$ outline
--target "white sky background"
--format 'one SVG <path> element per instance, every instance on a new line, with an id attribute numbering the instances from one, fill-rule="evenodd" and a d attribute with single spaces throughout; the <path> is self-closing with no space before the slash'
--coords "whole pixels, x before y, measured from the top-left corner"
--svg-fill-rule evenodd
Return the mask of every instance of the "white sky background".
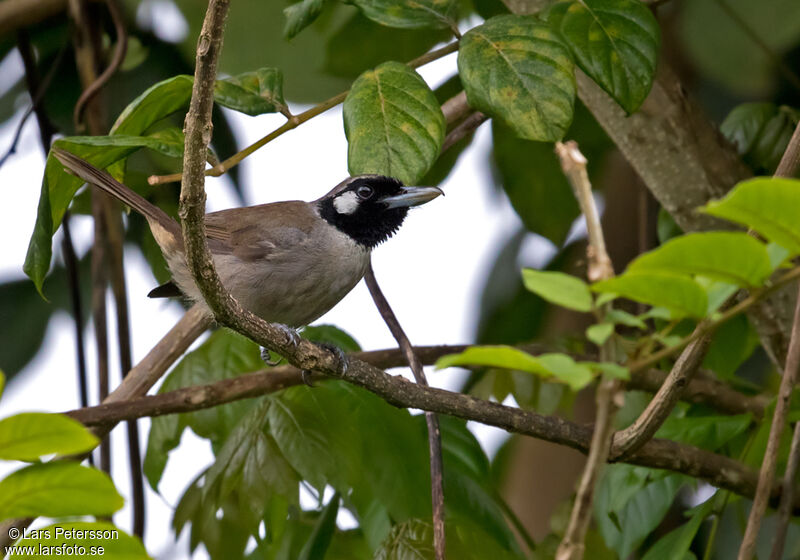
<path id="1" fill-rule="evenodd" d="M 521 224 L 505 198 L 494 195 L 486 164 L 491 134 L 487 124 L 479 130 L 471 148 L 462 157 L 442 187 L 447 195 L 411 212 L 397 236 L 375 250 L 373 260 L 377 278 L 413 344 L 466 343 L 474 338 L 480 293 L 497 249 Z M 347 151 L 340 106 L 285 134 L 250 157 L 240 166 L 247 199 L 252 204 L 281 200 L 318 198 L 347 175 Z M 5 203 L 0 206 L 0 282 L 23 277 L 22 266 L 35 219 L 44 161 L 34 117 L 29 119 L 15 154 L 0 169 L 0 183 Z M 64 411 L 78 406 L 73 325 L 67 314 L 59 313 L 50 323 L 41 353 L 6 389 L 0 407 L 0 418 L 22 411 Z M 207 443 L 186 432 L 180 449 L 173 453 L 160 487 L 163 497 L 146 487 L 148 520 L 145 542 L 148 552 L 158 558 L 186 558 L 187 531 L 175 549 L 170 526 L 172 509 L 188 484 L 212 459 Z M 127 251 L 125 260 L 135 364 L 181 316 L 179 307 L 145 297 L 156 283 L 137 251 Z M 362 282 L 335 308 L 316 323 L 332 323 L 351 333 L 365 350 L 396 346 Z M 247 145 L 283 123 L 283 116 L 246 117 L 229 111 L 240 147 Z M 127 499 L 130 490 L 123 428 L 113 431 L 113 475 L 118 488 Z M 237 205 L 226 179 L 207 180 L 209 212 Z M 419 70 L 433 88 L 455 71 L 455 54 Z M 531 235 L 524 265 L 540 265 L 554 252 L 551 244 Z M 71 221 L 79 255 L 91 245 L 91 219 L 78 216 Z M 23 74 L 21 62 L 16 54 L 0 67 L 0 91 Z M 26 97 L 15 116 L 0 127 L 0 153 L 5 153 L 28 101 Z M 428 377 L 433 386 L 454 388 L 462 378 L 454 369 L 436 373 L 428 368 Z M 486 450 L 493 453 L 501 438 L 498 430 L 472 425 Z M 92 382 L 96 363 L 92 327 L 86 332 L 86 353 Z M 110 318 L 113 380 L 119 377 L 112 314 Z M 114 517 L 122 529 L 130 530 L 131 516 L 128 505 Z M 0 465 L 0 478 L 20 465 L 5 462 Z M 140 421 L 143 454 L 149 420 Z M 93 384 L 90 396 L 97 395 Z M 140 92 L 130 92 L 131 100 Z M 206 557 L 201 551 L 194 558 Z"/>

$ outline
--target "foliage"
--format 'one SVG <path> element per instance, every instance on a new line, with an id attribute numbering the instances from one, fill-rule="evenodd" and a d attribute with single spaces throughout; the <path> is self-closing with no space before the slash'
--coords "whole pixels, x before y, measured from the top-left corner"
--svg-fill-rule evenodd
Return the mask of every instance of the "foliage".
<path id="1" fill-rule="evenodd" d="M 464 152 L 475 150 L 468 136 L 442 155 L 448 133 L 464 122 L 441 111 L 444 102 L 464 90 L 470 109 L 490 117 L 492 178 L 519 217 L 518 231 L 498 250 L 482 297 L 480 345 L 437 360 L 435 368 L 466 367 L 473 371 L 463 391 L 545 414 L 574 414 L 577 394 L 600 378 L 629 380 L 646 366 L 665 370 L 700 321 L 714 332 L 703 366 L 743 397 L 773 387 L 754 325 L 733 303 L 742 289 L 758 299 L 800 276 L 792 259 L 800 254 L 800 180 L 757 176 L 697 210 L 716 219 L 714 230 L 684 233 L 662 208 L 657 226 L 659 242 L 640 238 L 635 257 L 615 261 L 621 274 L 601 281 L 586 281 L 582 272 L 584 248 L 574 225 L 580 211 L 552 148 L 554 142 L 575 138 L 589 159 L 588 175 L 602 188 L 607 220 L 628 202 L 614 188 L 620 180 L 612 142 L 577 96 L 590 79 L 635 123 L 662 63 L 660 13 L 639 0 L 558 0 L 528 3 L 525 15 L 509 12 L 516 2 L 441 0 L 300 0 L 294 3 L 248 2 L 232 7 L 214 99 L 217 107 L 251 116 L 278 113 L 287 119 L 276 136 L 341 102 L 349 173 L 387 173 L 409 184 L 442 182 Z M 212 559 L 393 559 L 433 557 L 428 451 L 424 418 L 343 381 L 326 381 L 201 410 L 152 418 L 143 472 L 155 492 L 186 428 L 209 443 L 215 457 L 186 488 L 176 505 L 171 525 L 176 537 L 187 528 L 191 551 L 203 546 Z M 800 20 L 790 1 L 699 0 L 672 7 L 669 50 L 678 50 L 697 72 L 695 90 L 722 121 L 719 129 L 755 173 L 773 174 L 799 120 L 789 56 L 800 48 Z M 178 171 L 184 140 L 180 125 L 191 98 L 193 53 L 202 13 L 191 1 L 175 0 L 191 31 L 187 39 L 171 45 L 142 28 L 131 29 L 131 54 L 106 89 L 110 114 L 120 114 L 106 136 L 82 136 L 67 124 L 80 91 L 74 73 L 61 70 L 43 104 L 63 133 L 53 144 L 81 156 L 160 204 L 172 194 L 146 184 L 146 175 Z M 92 450 L 98 439 L 64 414 L 23 413 L 0 420 L 0 460 L 28 462 L 0 481 L 0 519 L 45 515 L 64 528 L 117 530 L 104 520 L 76 521 L 78 517 L 106 518 L 124 502 L 107 475 L 63 457 Z M 711 559 L 714 545 L 702 525 L 729 506 L 723 491 L 690 510 L 680 499 L 696 489 L 695 477 L 620 463 L 606 466 L 598 483 L 587 547 L 598 558 L 693 558 L 704 543 Z M 454 558 L 551 558 L 564 531 L 564 511 L 555 513 L 548 535 L 532 548 L 504 498 L 517 490 L 504 486 L 515 436 L 492 461 L 463 420 L 441 417 L 449 554 Z M 67 271 L 53 259 L 53 240 L 66 214 L 87 210 L 82 184 L 51 155 L 45 161 L 37 218 L 23 269 L 33 283 L 16 280 L 0 284 L 1 338 L 20 341 L 0 346 L 0 364 L 11 377 L 36 355 L 53 312 L 66 308 Z M 771 415 L 723 414 L 702 403 L 682 403 L 674 409 L 655 436 L 758 466 L 763 459 Z M 161 385 L 160 393 L 234 378 L 264 368 L 257 345 L 235 333 L 221 328 L 180 360 Z M 408 62 L 444 43 L 457 53 L 457 73 L 436 88 Z M 68 21 L 55 19 L 31 30 L 40 68 L 53 64 Z M 313 326 L 303 336 L 351 351 L 361 350 L 354 338 L 333 326 Z M 120 533 L 105 552 L 116 558 L 147 558 L 139 539 Z M 525 266 L 525 241 L 542 236 L 556 255 L 540 267 Z M 650 395 L 627 390 L 617 428 L 624 428 L 643 411 Z M 128 238 L 153 262 L 161 262 L 152 240 L 131 218 Z M 225 137 L 225 120 L 217 115 L 213 151 L 228 156 L 237 150 Z M 9 119 L 21 81 L 0 95 L 0 118 Z M 25 537 L 19 544 L 60 544 L 42 534 Z M 684 514 L 668 528 L 665 519 L 673 508 Z M 514 345 L 530 341 L 546 344 L 546 351 Z M 779 463 L 786 463 L 788 440 L 781 443 Z M 7 57 L 12 43 L 1 40 L 0 56 Z M 297 114 L 294 103 L 318 103 Z M 340 522 L 348 515 L 355 523 L 345 530 Z M 556 329 L 569 322 L 566 336 Z"/>

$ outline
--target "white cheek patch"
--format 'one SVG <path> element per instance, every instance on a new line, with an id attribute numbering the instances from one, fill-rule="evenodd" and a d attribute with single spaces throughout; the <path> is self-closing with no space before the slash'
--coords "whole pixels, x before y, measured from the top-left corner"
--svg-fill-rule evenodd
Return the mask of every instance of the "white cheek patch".
<path id="1" fill-rule="evenodd" d="M 356 211 L 359 205 L 359 200 L 355 192 L 351 191 L 348 191 L 334 198 L 333 203 L 335 210 L 340 214 L 350 215 Z"/>

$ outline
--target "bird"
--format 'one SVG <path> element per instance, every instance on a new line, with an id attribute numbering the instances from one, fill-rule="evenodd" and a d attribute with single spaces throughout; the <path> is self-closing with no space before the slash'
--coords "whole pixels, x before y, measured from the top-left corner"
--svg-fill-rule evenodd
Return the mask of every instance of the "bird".
<path id="1" fill-rule="evenodd" d="M 331 309 L 351 291 L 367 272 L 372 250 L 395 234 L 406 218 L 409 208 L 427 203 L 443 193 L 437 186 L 405 186 L 400 180 L 386 176 L 369 174 L 348 177 L 319 199 L 312 201 L 284 201 L 212 212 L 205 215 L 206 236 L 211 254 L 222 284 L 243 307 L 268 322 L 281 324 L 293 329 L 308 325 Z M 144 216 L 165 258 L 173 280 L 150 291 L 149 297 L 168 297 L 181 295 L 205 307 L 203 297 L 196 285 L 186 263 L 180 224 L 162 210 L 104 171 L 68 151 L 55 147 L 51 151 L 68 172 L 101 189 Z"/>

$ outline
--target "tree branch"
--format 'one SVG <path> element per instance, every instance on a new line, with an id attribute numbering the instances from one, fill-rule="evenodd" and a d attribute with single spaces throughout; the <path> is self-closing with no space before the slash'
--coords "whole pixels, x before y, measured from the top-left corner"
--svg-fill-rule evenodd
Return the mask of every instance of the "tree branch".
<path id="1" fill-rule="evenodd" d="M 600 381 L 596 394 L 597 411 L 588 458 L 581 477 L 567 528 L 556 553 L 556 560 L 582 560 L 585 549 L 585 539 L 590 521 L 595 487 L 601 469 L 608 459 L 614 430 L 613 424 L 623 386 L 619 380 L 605 378 Z M 613 265 L 606 249 L 599 213 L 596 207 L 586 167 L 587 161 L 573 140 L 566 143 L 557 142 L 555 148 L 562 168 L 572 187 L 586 221 L 588 236 L 587 254 L 588 258 L 587 276 L 590 282 L 614 277 Z M 614 341 L 610 340 L 601 347 L 601 360 L 613 361 Z"/>
<path id="2" fill-rule="evenodd" d="M 552 416 L 547 416 L 458 393 L 411 383 L 401 377 L 390 375 L 361 359 L 373 359 L 383 366 L 406 365 L 400 350 L 357 353 L 350 356 L 346 372 L 328 376 L 317 374 L 313 379 L 337 378 L 369 390 L 395 406 L 419 409 L 463 418 L 569 447 L 584 453 L 588 451 L 593 428 Z M 184 388 L 161 394 L 120 401 L 68 412 L 74 418 L 98 429 L 107 430 L 110 424 L 133 418 L 199 410 L 238 400 L 260 396 L 302 383 L 300 370 L 290 366 L 281 366 L 205 385 Z M 625 458 L 623 462 L 654 468 L 666 469 L 703 479 L 713 485 L 746 497 L 754 496 L 757 479 L 756 473 L 736 460 L 687 445 L 653 438 L 637 451 Z M 439 347 L 416 348 L 422 359 L 434 360 Z M 796 512 L 800 506 L 800 497 L 796 492 L 793 505 Z M 772 492 L 773 499 L 780 495 L 780 485 L 775 485 Z M 306 340 L 300 340 L 300 346 L 315 346 Z"/>
<path id="3" fill-rule="evenodd" d="M 624 457 L 640 448 L 644 443 L 652 438 L 672 411 L 691 379 L 700 367 L 709 347 L 711 338 L 709 333 L 695 340 L 687 346 L 676 361 L 671 371 L 654 397 L 634 423 L 627 428 L 615 434 L 612 446 L 611 456 L 618 459 Z"/>
<path id="4" fill-rule="evenodd" d="M 800 286 L 795 306 L 795 311 L 785 369 L 782 377 L 766 449 L 759 476 L 757 489 L 750 512 L 747 525 L 738 556 L 738 560 L 750 560 L 755 552 L 756 540 L 767 505 L 767 499 L 772 488 L 777 464 L 780 440 L 785 427 L 792 392 L 796 384 L 800 367 Z M 800 163 L 800 124 L 798 124 L 776 172 L 776 176 L 792 176 Z"/>
<path id="5" fill-rule="evenodd" d="M 443 467 L 441 433 L 439 421 L 435 413 L 426 412 L 425 416 L 428 435 L 432 501 L 434 538 L 434 547 L 436 560 L 445 560 L 446 555 L 445 520 L 443 480 Z M 419 359 L 416 355 L 413 347 L 377 282 L 372 265 L 371 260 L 364 279 L 373 300 L 380 313 L 407 360 L 417 383 L 424 386 L 429 385 Z"/>

